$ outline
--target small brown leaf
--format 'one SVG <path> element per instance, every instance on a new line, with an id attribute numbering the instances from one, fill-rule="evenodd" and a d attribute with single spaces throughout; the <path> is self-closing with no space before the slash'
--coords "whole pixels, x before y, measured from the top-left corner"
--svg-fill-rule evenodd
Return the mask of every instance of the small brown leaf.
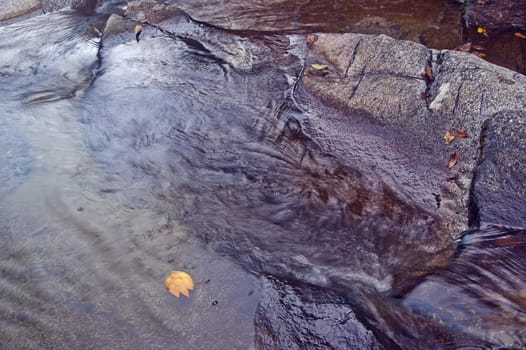
<path id="1" fill-rule="evenodd" d="M 453 153 L 452 155 L 451 153 L 448 164 L 448 169 L 450 169 L 456 165 L 458 160 L 456 153 Z"/>
<path id="2" fill-rule="evenodd" d="M 452 130 L 450 134 L 455 137 L 464 138 L 465 138 L 469 135 L 468 134 L 465 130 Z"/>
<path id="3" fill-rule="evenodd" d="M 306 42 L 310 44 L 315 43 L 313 42 L 317 39 L 316 38 L 314 34 L 309 34 L 308 36 L 307 34 Z"/>
<path id="4" fill-rule="evenodd" d="M 449 144 L 450 143 L 454 140 L 455 136 L 453 135 L 448 131 L 447 131 L 444 136 L 444 140 L 445 144 Z"/>
<path id="5" fill-rule="evenodd" d="M 136 41 L 139 42 L 140 38 L 140 34 L 142 33 L 143 27 L 141 24 L 137 24 L 134 28 L 134 32 L 136 37 Z"/>
<path id="6" fill-rule="evenodd" d="M 433 73 L 431 67 L 428 65 L 426 65 L 425 68 L 425 74 L 429 81 L 433 81 Z"/>
<path id="7" fill-rule="evenodd" d="M 522 33 L 518 32 L 516 32 L 515 31 L 514 36 L 521 39 L 526 39 L 526 35 Z"/>
<path id="8" fill-rule="evenodd" d="M 473 53 L 473 54 L 481 58 L 485 57 L 486 55 L 487 54 L 480 52 L 476 51 L 471 53 Z"/>
<path id="9" fill-rule="evenodd" d="M 194 286 L 193 281 L 191 275 L 185 272 L 181 271 L 172 271 L 167 277 L 165 281 L 165 285 L 169 292 L 178 298 L 180 294 L 182 294 L 189 298 L 189 290 L 192 290 Z"/>

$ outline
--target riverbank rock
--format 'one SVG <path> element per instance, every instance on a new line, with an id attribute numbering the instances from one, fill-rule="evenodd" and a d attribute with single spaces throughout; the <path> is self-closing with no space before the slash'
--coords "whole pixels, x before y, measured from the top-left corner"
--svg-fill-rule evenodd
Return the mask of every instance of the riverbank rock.
<path id="1" fill-rule="evenodd" d="M 177 11 L 181 11 L 174 5 L 168 5 L 160 2 L 156 0 L 148 0 L 144 1 L 133 1 L 129 2 L 125 15 L 130 18 L 140 21 L 146 21 L 152 23 L 158 23 L 163 21 L 169 18 L 174 15 Z"/>
<path id="2" fill-rule="evenodd" d="M 421 195 L 432 193 L 437 197 L 437 213 L 448 222 L 452 234 L 457 234 L 468 227 L 468 202 L 491 201 L 491 195 L 484 190 L 476 191 L 476 197 L 470 197 L 473 177 L 486 178 L 485 172 L 495 174 L 495 166 L 488 166 L 493 158 L 514 172 L 500 171 L 490 182 L 508 182 L 516 184 L 498 192 L 502 195 L 509 190 L 516 199 L 518 174 L 524 174 L 524 166 L 517 165 L 522 158 L 517 152 L 524 148 L 523 121 L 522 112 L 526 107 L 526 78 L 522 75 L 491 64 L 472 55 L 449 50 L 435 51 L 415 43 L 395 40 L 382 36 L 320 34 L 308 52 L 305 65 L 326 64 L 326 75 L 306 74 L 303 79 L 306 89 L 319 99 L 348 111 L 352 122 L 352 111 L 360 111 L 371 120 L 391 130 L 390 136 L 401 152 L 416 158 L 405 164 L 399 161 L 398 168 L 410 167 L 414 172 L 426 174 L 419 182 L 413 181 L 406 185 L 417 189 L 421 181 Z M 458 138 L 446 145 L 442 136 L 450 130 L 466 130 L 468 138 Z M 485 147 L 481 157 L 480 149 L 487 142 L 483 135 L 488 132 L 487 125 L 491 125 L 492 147 Z M 448 162 L 455 153 L 458 162 L 448 170 Z M 521 200 L 515 199 L 511 205 L 520 207 Z M 428 171 L 433 168 L 443 172 L 434 175 Z M 524 209 L 515 214 L 525 218 Z M 506 163 L 505 159 L 517 159 Z M 510 117 L 504 118 L 502 112 Z"/>
<path id="3" fill-rule="evenodd" d="M 526 0 L 487 0 L 485 1 L 469 1 L 467 5 L 465 16 L 467 24 L 471 26 L 480 26 L 490 30 L 501 31 L 515 29 L 519 29 L 526 30 Z"/>
<path id="4" fill-rule="evenodd" d="M 69 7 L 85 14 L 91 14 L 94 12 L 97 5 L 97 0 L 2 0 L 0 3 L 0 22 L 11 20 L 22 20 L 27 15 L 36 15 L 54 11 Z"/>
<path id="5" fill-rule="evenodd" d="M 496 113 L 487 119 L 482 130 L 479 161 L 471 189 L 471 216 L 476 226 L 482 223 L 494 224 L 502 226 L 526 227 L 526 134 L 526 115 L 525 111 L 505 110 Z"/>
<path id="6" fill-rule="evenodd" d="M 35 11 L 41 9 L 41 0 L 4 0 L 0 2 L 0 21 L 8 20 L 17 17 L 22 16 Z"/>

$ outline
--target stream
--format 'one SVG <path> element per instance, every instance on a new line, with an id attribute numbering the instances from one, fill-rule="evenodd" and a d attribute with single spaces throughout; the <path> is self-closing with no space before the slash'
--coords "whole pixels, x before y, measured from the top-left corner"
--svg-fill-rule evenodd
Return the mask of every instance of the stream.
<path id="1" fill-rule="evenodd" d="M 178 13 L 160 26 L 145 26 L 139 43 L 131 31 L 114 35 L 101 42 L 102 25 L 110 12 L 119 12 L 120 1 L 108 2 L 92 16 L 68 11 L 50 13 L 0 27 L 0 349 L 269 349 L 268 322 L 286 323 L 282 316 L 294 314 L 301 329 L 301 317 L 275 300 L 281 293 L 303 311 L 303 322 L 309 319 L 309 307 L 322 328 L 325 309 L 329 325 L 339 311 L 344 317 L 338 332 L 315 335 L 329 340 L 322 345 L 304 345 L 305 349 L 523 348 L 526 343 L 526 230 L 485 225 L 463 232 L 460 242 L 437 234 L 441 224 L 429 209 L 411 205 L 415 193 L 398 193 L 396 184 L 412 174 L 396 178 L 388 171 L 409 156 L 399 153 L 389 132 L 358 113 L 351 124 L 346 113 L 316 100 L 298 84 L 304 65 L 300 43 L 311 30 L 339 31 L 352 16 L 343 14 L 330 24 L 319 21 L 339 8 L 308 1 L 300 10 L 277 3 L 243 12 L 235 1 L 226 10 L 248 21 L 258 18 L 252 31 L 241 30 L 219 14 L 213 26 Z M 444 11 L 431 4 L 420 24 L 411 24 L 412 12 L 386 8 L 386 19 L 402 18 L 396 26 L 411 40 L 426 27 L 443 25 L 455 45 L 462 40 L 452 3 Z M 175 298 L 165 290 L 164 279 L 173 269 L 191 273 L 195 286 L 189 297 Z M 375 10 L 364 5 L 360 9 L 374 15 Z"/>

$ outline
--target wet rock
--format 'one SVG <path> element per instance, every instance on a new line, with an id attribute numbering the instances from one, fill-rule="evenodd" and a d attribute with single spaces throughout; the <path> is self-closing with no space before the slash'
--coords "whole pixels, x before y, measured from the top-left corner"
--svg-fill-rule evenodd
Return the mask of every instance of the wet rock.
<path id="1" fill-rule="evenodd" d="M 399 25 L 388 21 L 381 17 L 375 16 L 370 17 L 366 17 L 350 27 L 350 31 L 358 33 L 367 34 L 384 34 L 396 39 L 400 39 L 402 36 Z"/>
<path id="2" fill-rule="evenodd" d="M 526 230 L 487 226 L 479 230 L 473 230 L 463 237 L 458 256 L 453 259 L 451 265 L 439 275 L 432 276 L 422 283 L 405 298 L 403 303 L 416 312 L 431 318 L 439 318 L 442 324 L 462 330 L 466 334 L 501 346 L 506 349 L 523 349 L 526 332 L 526 318 L 523 311 L 526 306 L 526 295 L 523 291 L 526 287 L 526 262 L 524 255 L 526 244 Z M 466 276 L 469 276 L 469 283 L 466 283 Z M 483 346 L 484 349 L 496 347 Z"/>
<path id="3" fill-rule="evenodd" d="M 71 8 L 79 11 L 84 14 L 91 14 L 94 12 L 97 5 L 97 0 L 4 0 L 0 2 L 0 21 L 12 19 L 33 13 L 32 15 L 55 11 L 65 8 Z M 23 18 L 19 18 L 20 21 Z"/>
<path id="4" fill-rule="evenodd" d="M 0 2 L 0 21 L 2 21 L 21 16 L 32 12 L 41 9 L 41 0 L 4 0 Z"/>
<path id="5" fill-rule="evenodd" d="M 169 18 L 174 15 L 177 11 L 181 11 L 174 5 L 168 5 L 160 1 L 154 0 L 148 0 L 144 1 L 133 1 L 129 2 L 125 15 L 128 17 L 141 21 L 147 21 L 151 23 L 158 23 L 163 21 Z"/>
<path id="6" fill-rule="evenodd" d="M 435 27 L 431 27 L 426 29 L 421 33 L 419 38 L 421 43 L 430 48 L 441 49 L 453 49 L 458 46 L 462 44 L 462 39 L 458 32 L 454 31 L 445 31 Z"/>
<path id="7" fill-rule="evenodd" d="M 505 226 L 526 227 L 526 186 L 524 186 L 526 177 L 526 123 L 526 114 L 522 111 L 501 111 L 488 118 L 482 130 L 480 156 L 475 178 L 472 184 L 471 213 L 474 224 L 489 223 Z"/>
<path id="8" fill-rule="evenodd" d="M 347 349 L 383 349 L 372 332 L 366 328 L 356 317 L 353 311 L 348 305 L 333 303 L 318 303 L 306 301 L 291 287 L 274 279 L 264 278 L 262 294 L 255 318 L 256 336 L 256 349 L 328 350 Z"/>
<path id="9" fill-rule="evenodd" d="M 421 277 L 447 265 L 455 248 L 452 238 L 468 227 L 468 201 L 472 180 L 480 160 L 480 138 L 486 127 L 485 121 L 502 110 L 524 110 L 525 77 L 464 53 L 431 50 L 418 44 L 380 36 L 348 34 L 317 34 L 317 40 L 307 48 L 304 36 L 274 36 L 265 39 L 237 38 L 230 32 L 184 20 L 168 20 L 159 24 L 167 36 L 145 37 L 141 45 L 119 42 L 105 46 L 102 52 L 104 73 L 87 96 L 93 102 L 108 97 L 103 111 L 87 111 L 86 122 L 101 130 L 118 130 L 112 141 L 92 139 L 94 152 L 109 159 L 119 174 L 128 174 L 127 159 L 148 174 L 169 178 L 169 189 L 163 189 L 163 198 L 178 209 L 172 211 L 227 255 L 233 256 L 250 271 L 274 275 L 284 280 L 305 282 L 321 288 L 369 289 L 373 293 L 404 295 Z M 346 348 L 356 340 L 360 346 L 375 347 L 375 341 L 353 316 L 346 321 L 350 307 L 303 299 L 292 288 L 275 281 L 267 281 L 267 292 L 258 309 L 258 345 L 263 348 Z M 171 157 L 149 161 L 147 151 L 154 143 L 151 135 L 164 135 Z M 211 84 L 199 110 L 192 109 L 195 96 L 187 94 L 189 86 L 202 86 L 203 82 Z M 239 145 L 252 144 L 259 135 L 273 141 L 263 145 L 272 151 L 270 158 L 265 152 L 245 152 Z M 444 145 L 443 134 L 452 129 L 467 130 L 469 137 Z M 144 152 L 145 159 L 134 160 L 128 149 L 118 149 L 119 163 L 109 148 L 132 144 L 137 152 Z M 129 80 L 123 85 L 141 88 L 118 95 L 113 84 L 124 76 Z M 310 74 L 308 67 L 314 63 L 328 65 L 325 75 Z M 446 162 L 454 151 L 458 156 L 459 164 L 449 171 Z M 137 7 L 132 17 L 148 19 L 147 8 Z M 168 110 L 171 116 L 151 125 L 151 115 L 161 115 Z M 243 51 L 250 62 L 228 59 Z M 197 138 L 202 132 L 228 137 Z M 426 64 L 432 68 L 432 77 L 424 78 Z M 197 198 L 181 198 L 179 193 L 190 193 Z M 135 75 L 121 74 L 123 65 Z M 89 120 L 101 112 L 107 117 Z M 244 91 L 240 101 L 233 92 Z M 199 116 L 197 130 L 191 121 Z M 228 105 L 228 114 L 217 107 Z M 134 115 L 133 120 L 114 117 Z M 229 47 L 234 40 L 239 50 Z M 185 128 L 172 127 L 180 122 Z M 276 120 L 283 122 L 275 130 Z M 381 324 L 376 328 L 388 332 Z"/>
<path id="10" fill-rule="evenodd" d="M 465 14 L 465 18 L 468 25 L 473 26 L 481 26 L 487 29 L 499 31 L 514 29 L 526 29 L 526 0 L 486 0 L 482 1 L 468 1 L 467 10 Z"/>
<path id="11" fill-rule="evenodd" d="M 103 39 L 111 35 L 122 33 L 128 30 L 132 30 L 132 25 L 127 23 L 127 20 L 121 16 L 116 14 L 112 14 L 107 20 L 103 31 L 103 36 L 102 34 Z"/>
<path id="12" fill-rule="evenodd" d="M 526 77 L 503 68 L 488 63 L 472 55 L 447 50 L 441 51 L 430 50 L 418 44 L 394 40 L 385 36 L 341 35 L 321 34 L 307 57 L 307 63 L 318 62 L 328 63 L 331 74 L 326 77 L 306 76 L 303 80 L 308 90 L 326 102 L 346 108 L 350 111 L 360 110 L 366 113 L 370 119 L 388 127 L 407 152 L 418 157 L 408 165 L 416 171 L 424 164 L 444 171 L 433 174 L 428 171 L 425 179 L 411 181 L 411 188 L 420 188 L 419 183 L 426 183 L 420 190 L 421 194 L 431 191 L 441 198 L 441 205 L 436 211 L 447 224 L 449 234 L 456 235 L 468 226 L 468 193 L 479 155 L 479 138 L 484 130 L 484 122 L 501 110 L 524 110 L 526 103 L 523 97 L 526 92 Z M 466 139 L 459 139 L 447 146 L 441 139 L 445 132 L 453 129 L 467 130 L 470 136 Z M 451 170 L 446 169 L 447 160 L 454 151 L 459 158 L 459 164 Z M 426 83 L 422 76 L 426 65 L 432 65 L 433 81 Z M 521 137 L 516 131 L 511 137 L 516 144 Z M 500 151 L 504 152 L 513 145 L 511 141 Z M 428 90 L 429 96 L 423 99 L 421 94 Z"/>
<path id="13" fill-rule="evenodd" d="M 76 9 L 86 14 L 91 14 L 95 9 L 97 5 L 97 0 L 41 0 L 42 6 L 42 10 L 45 12 L 49 12 L 59 10 L 64 8 L 69 7 Z"/>

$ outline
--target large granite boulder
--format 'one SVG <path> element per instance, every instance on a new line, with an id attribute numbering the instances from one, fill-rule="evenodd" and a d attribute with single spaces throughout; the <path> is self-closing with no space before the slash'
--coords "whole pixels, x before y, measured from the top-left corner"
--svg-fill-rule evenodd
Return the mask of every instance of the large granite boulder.
<path id="1" fill-rule="evenodd" d="M 525 134 L 524 120 L 526 76 L 491 64 L 473 55 L 448 50 L 436 51 L 412 42 L 394 40 L 388 37 L 347 34 L 340 35 L 320 34 L 306 55 L 306 67 L 313 63 L 327 64 L 324 74 L 305 74 L 303 81 L 307 90 L 327 103 L 352 111 L 361 111 L 371 120 L 379 123 L 390 130 L 396 146 L 420 160 L 408 162 L 398 162 L 398 168 L 410 167 L 415 170 L 422 166 L 427 167 L 425 178 L 408 184 L 413 190 L 423 185 L 418 191 L 422 195 L 436 195 L 440 200 L 436 210 L 459 232 L 470 223 L 495 222 L 502 224 L 524 225 L 526 221 L 523 190 L 524 176 L 526 175 L 524 150 Z M 468 131 L 468 138 L 458 138 L 446 145 L 443 139 L 445 132 L 456 129 Z M 454 152 L 459 162 L 448 171 L 448 161 Z M 485 210 L 491 203 L 498 203 L 493 210 Z M 509 207 L 509 212 L 501 210 L 504 206 Z M 438 173 L 433 174 L 430 169 L 436 169 Z M 355 122 L 351 116 L 349 123 Z M 473 208 L 468 215 L 468 207 Z M 429 72 L 426 77 L 426 65 Z"/>

